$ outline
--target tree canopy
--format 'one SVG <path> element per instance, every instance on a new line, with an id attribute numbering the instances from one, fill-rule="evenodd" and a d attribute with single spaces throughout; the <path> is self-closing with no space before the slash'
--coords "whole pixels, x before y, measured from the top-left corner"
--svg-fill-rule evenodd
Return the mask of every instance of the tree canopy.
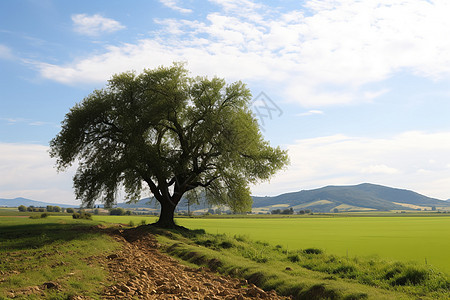
<path id="1" fill-rule="evenodd" d="M 161 204 L 161 213 L 158 224 L 167 227 L 174 226 L 173 218 L 175 207 L 184 195 L 201 191 L 212 204 L 223 204 L 238 212 L 250 210 L 252 201 L 250 194 L 249 184 L 268 179 L 289 162 L 287 152 L 277 147 L 272 147 L 263 138 L 250 107 L 251 91 L 241 82 L 227 83 L 221 78 L 191 77 L 182 64 L 147 70 L 140 74 L 128 72 L 113 76 L 104 89 L 94 91 L 71 109 L 66 115 L 60 132 L 50 143 L 50 156 L 57 158 L 57 168 L 62 171 L 79 160 L 76 173 L 73 179 L 76 196 L 87 206 L 93 206 L 96 200 L 113 206 L 118 190 L 124 189 L 128 201 L 137 201 L 146 185 L 155 199 Z"/>

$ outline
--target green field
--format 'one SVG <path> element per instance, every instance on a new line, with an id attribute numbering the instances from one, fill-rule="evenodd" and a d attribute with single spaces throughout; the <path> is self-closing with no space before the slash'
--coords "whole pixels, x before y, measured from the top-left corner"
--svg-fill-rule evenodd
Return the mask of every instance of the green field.
<path id="1" fill-rule="evenodd" d="M 375 255 L 385 259 L 392 259 L 404 261 L 414 261 L 425 265 L 425 261 L 437 269 L 450 274 L 450 217 L 349 217 L 347 218 L 300 218 L 278 219 L 180 219 L 178 224 L 191 228 L 202 228 L 211 233 L 224 233 L 232 235 L 247 235 L 252 239 L 266 241 L 274 245 L 278 244 L 290 249 L 302 249 L 312 247 L 320 248 L 331 254 L 354 257 L 355 256 L 370 256 Z"/>
<path id="2" fill-rule="evenodd" d="M 205 229 L 209 234 L 225 233 L 231 235 L 245 235 L 254 240 L 266 241 L 273 245 L 279 245 L 292 250 L 314 247 L 323 249 L 330 254 L 353 257 L 358 256 L 379 256 L 380 258 L 404 261 L 414 261 L 420 264 L 428 264 L 450 275 L 450 215 L 440 215 L 416 216 L 412 215 L 408 216 L 348 217 L 254 218 L 181 218 L 177 219 L 178 224 L 192 229 Z M 145 219 L 147 223 L 154 222 L 155 218 L 131 216 L 94 216 L 94 219 L 110 222 L 119 222 L 127 224 L 132 220 L 136 225 Z"/>
<path id="3" fill-rule="evenodd" d="M 189 262 L 210 267 L 210 261 L 220 260 L 216 271 L 225 274 L 233 274 L 250 279 L 257 275 L 262 286 L 269 290 L 275 288 L 283 295 L 297 295 L 299 299 L 309 299 L 308 293 L 324 292 L 334 294 L 336 299 L 367 299 L 408 299 L 417 297 L 447 299 L 450 285 L 447 253 L 449 248 L 449 217 L 445 215 L 429 215 L 350 217 L 340 213 L 339 217 L 331 215 L 276 218 L 269 216 L 263 218 L 230 216 L 202 218 L 177 218 L 179 224 L 192 229 L 201 228 L 212 234 L 192 234 L 185 238 L 175 232 L 167 235 L 162 232 L 156 232 L 163 249 L 171 254 Z M 85 229 L 102 222 L 136 226 L 156 221 L 156 217 L 134 216 L 95 216 L 93 221 L 75 220 L 68 214 L 53 214 L 44 219 L 34 219 L 6 216 L 0 210 L 0 270 L 8 279 L 0 284 L 0 299 L 5 299 L 13 288 L 16 296 L 26 292 L 29 286 L 41 285 L 48 281 L 56 281 L 61 288 L 56 291 L 51 290 L 35 295 L 33 299 L 55 299 L 81 293 L 98 299 L 106 281 L 106 273 L 101 261 L 93 258 L 104 257 L 116 248 L 117 244 L 106 235 Z M 397 260 L 419 262 L 415 264 L 394 262 Z M 425 266 L 425 258 L 421 259 L 424 252 L 429 266 Z M 367 257 L 376 253 L 380 258 Z M 434 271 L 443 270 L 447 275 Z M 315 248 L 324 249 L 324 253 Z M 286 271 L 287 266 L 293 270 Z"/>

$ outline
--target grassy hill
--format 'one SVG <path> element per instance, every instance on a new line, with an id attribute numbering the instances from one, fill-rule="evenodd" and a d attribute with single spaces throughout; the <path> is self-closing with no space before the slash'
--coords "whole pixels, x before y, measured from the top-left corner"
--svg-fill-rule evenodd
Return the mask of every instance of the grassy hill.
<path id="1" fill-rule="evenodd" d="M 395 210 L 405 210 L 424 209 L 431 210 L 433 206 L 437 208 L 450 207 L 448 202 L 432 198 L 407 190 L 387 187 L 373 184 L 366 183 L 362 184 L 349 186 L 329 186 L 317 189 L 288 193 L 272 197 L 253 197 L 253 208 L 263 211 L 282 206 L 286 208 L 292 207 L 296 210 L 301 209 L 309 209 L 321 212 L 329 212 L 336 208 L 340 211 L 353 211 L 376 210 L 380 211 Z"/>
<path id="2" fill-rule="evenodd" d="M 46 207 L 47 205 L 64 207 L 65 208 L 72 207 L 76 207 L 76 205 L 57 204 L 53 203 L 43 202 L 19 197 L 19 198 L 10 199 L 6 199 L 0 198 L 0 207 L 17 207 L 21 205 L 27 206 L 42 207 Z"/>

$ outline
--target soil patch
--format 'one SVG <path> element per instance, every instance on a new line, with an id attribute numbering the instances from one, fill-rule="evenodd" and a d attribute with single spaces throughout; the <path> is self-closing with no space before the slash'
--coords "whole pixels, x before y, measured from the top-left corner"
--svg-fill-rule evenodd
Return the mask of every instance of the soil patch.
<path id="1" fill-rule="evenodd" d="M 182 265 L 174 259 L 158 251 L 159 245 L 153 235 L 137 230 L 119 230 L 112 233 L 113 238 L 123 244 L 122 249 L 105 258 L 110 274 L 110 280 L 113 284 L 105 289 L 102 299 L 124 299 L 128 298 L 149 299 L 162 299 L 185 300 L 191 299 L 208 300 L 224 299 L 229 300 L 236 299 L 240 300 L 251 299 L 292 299 L 285 297 L 278 296 L 275 291 L 264 291 L 253 284 L 246 281 L 226 276 L 220 276 L 205 268 L 192 268 Z M 218 262 L 211 262 L 212 266 Z"/>

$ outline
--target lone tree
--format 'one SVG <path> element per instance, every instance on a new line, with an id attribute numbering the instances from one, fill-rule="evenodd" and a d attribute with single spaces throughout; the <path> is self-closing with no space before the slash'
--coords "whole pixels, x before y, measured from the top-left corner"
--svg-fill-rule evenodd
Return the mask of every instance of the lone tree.
<path id="1" fill-rule="evenodd" d="M 160 67 L 137 75 L 131 71 L 113 76 L 104 89 L 94 91 L 80 103 L 75 105 L 65 117 L 61 131 L 50 143 L 50 155 L 57 158 L 57 166 L 60 172 L 79 160 L 78 167 L 73 179 L 76 196 L 86 207 L 92 207 L 98 199 L 108 207 L 113 206 L 118 189 L 123 189 L 129 202 L 137 201 L 146 184 L 162 208 L 157 225 L 164 227 L 174 227 L 174 212 L 177 205 L 186 193 L 202 193 L 210 203 L 228 205 L 234 212 L 250 211 L 252 201 L 248 184 L 267 179 L 288 163 L 288 153 L 278 147 L 273 148 L 262 137 L 256 120 L 249 107 L 251 96 L 249 89 L 241 82 L 228 84 L 220 78 L 189 77 L 188 72 L 181 63 L 169 67 Z"/>

